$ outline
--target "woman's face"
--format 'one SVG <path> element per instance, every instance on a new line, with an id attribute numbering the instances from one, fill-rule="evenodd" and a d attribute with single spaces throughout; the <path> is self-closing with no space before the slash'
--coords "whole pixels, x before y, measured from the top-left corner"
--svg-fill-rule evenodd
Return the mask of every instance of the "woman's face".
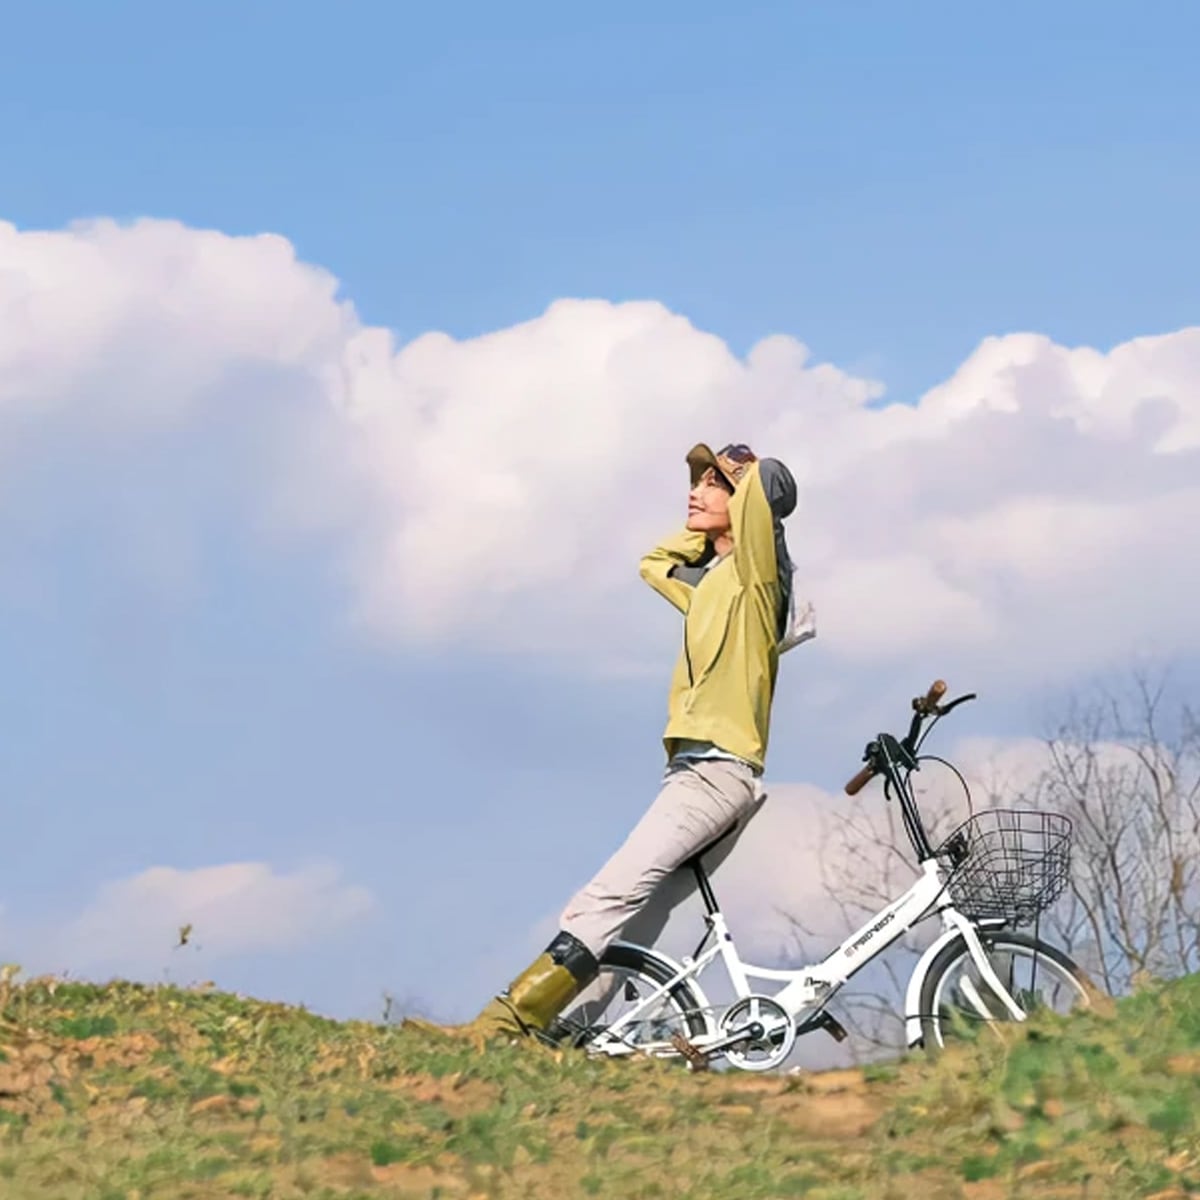
<path id="1" fill-rule="evenodd" d="M 688 530 L 705 533 L 711 540 L 730 532 L 729 500 L 730 492 L 716 473 L 711 467 L 689 492 L 687 526 Z"/>

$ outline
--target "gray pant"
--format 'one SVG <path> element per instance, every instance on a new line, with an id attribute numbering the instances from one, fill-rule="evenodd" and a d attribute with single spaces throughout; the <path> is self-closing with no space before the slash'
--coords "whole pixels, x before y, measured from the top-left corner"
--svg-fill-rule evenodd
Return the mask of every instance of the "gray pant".
<path id="1" fill-rule="evenodd" d="M 750 767 L 730 760 L 671 761 L 661 791 L 625 841 L 591 881 L 569 901 L 560 919 L 560 927 L 580 940 L 598 959 L 617 936 L 648 946 L 655 944 L 673 910 L 697 889 L 694 873 L 676 869 L 728 830 L 734 830 L 703 857 L 705 869 L 712 873 L 726 858 L 748 822 L 766 800 L 759 781 Z"/>

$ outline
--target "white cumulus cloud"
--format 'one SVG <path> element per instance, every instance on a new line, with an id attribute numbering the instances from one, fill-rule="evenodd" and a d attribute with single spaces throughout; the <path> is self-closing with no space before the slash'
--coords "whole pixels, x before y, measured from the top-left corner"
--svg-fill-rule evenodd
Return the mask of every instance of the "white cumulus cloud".
<path id="1" fill-rule="evenodd" d="M 656 536 L 677 527 L 683 511 L 684 453 L 693 440 L 745 440 L 791 464 L 802 490 L 789 541 L 818 614 L 823 661 L 845 668 L 937 661 L 1018 680 L 1055 678 L 1092 667 L 1139 639 L 1167 651 L 1200 651 L 1191 599 L 1200 584 L 1200 564 L 1188 551 L 1200 510 L 1200 326 L 1133 340 L 1108 350 L 1064 347 L 1031 332 L 989 339 L 917 403 L 884 403 L 883 385 L 818 362 L 793 337 L 768 336 L 741 359 L 722 341 L 657 303 L 562 299 L 528 322 L 462 341 L 434 331 L 400 346 L 389 331 L 363 325 L 329 273 L 299 261 L 281 237 L 237 238 L 167 222 L 97 222 L 54 232 L 24 232 L 0 223 L 0 453 L 25 466 L 64 440 L 85 445 L 91 470 L 111 469 L 101 511 L 137 530 L 112 561 L 147 546 L 165 563 L 147 577 L 199 570 L 183 548 L 197 513 L 216 505 L 228 526 L 317 537 L 359 627 L 387 644 L 559 656 L 609 671 L 642 663 L 674 619 L 638 583 L 636 561 Z"/>
<path id="2" fill-rule="evenodd" d="M 54 968 L 85 974 L 97 971 L 134 974 L 154 973 L 169 964 L 182 927 L 190 926 L 187 946 L 203 952 L 205 962 L 263 952 L 284 952 L 319 941 L 368 913 L 373 901 L 363 887 L 346 883 L 332 866 L 314 866 L 285 874 L 262 862 L 239 862 L 189 869 L 155 866 L 128 878 L 104 884 L 84 910 L 53 937 Z M 51 957 L 44 946 L 37 951 L 39 959 Z"/>

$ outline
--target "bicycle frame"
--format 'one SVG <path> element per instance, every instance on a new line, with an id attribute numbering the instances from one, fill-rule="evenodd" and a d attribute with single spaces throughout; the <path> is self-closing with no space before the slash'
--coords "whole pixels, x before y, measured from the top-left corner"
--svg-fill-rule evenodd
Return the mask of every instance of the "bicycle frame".
<path id="1" fill-rule="evenodd" d="M 719 910 L 708 915 L 709 931 L 704 940 L 716 939 L 708 949 L 675 963 L 655 950 L 654 954 L 672 970 L 670 978 L 648 994 L 597 1037 L 590 1049 L 612 1055 L 644 1051 L 648 1047 L 625 1042 L 622 1034 L 640 1020 L 679 983 L 688 981 L 707 1009 L 708 1003 L 696 980 L 717 959 L 721 959 L 735 992 L 735 1000 L 766 994 L 784 1009 L 798 1027 L 815 1018 L 846 982 L 923 920 L 936 913 L 942 916 L 946 932 L 933 944 L 938 949 L 950 938 L 961 934 L 983 979 L 1016 1021 L 1026 1016 L 998 978 L 979 941 L 976 923 L 963 916 L 949 903 L 938 903 L 945 891 L 943 871 L 935 859 L 924 862 L 920 878 L 900 898 L 876 913 L 821 961 L 787 969 L 761 967 L 742 961 L 723 915 Z M 908 987 L 909 1008 L 932 954 L 925 952 Z M 696 1049 L 702 1051 L 725 1036 L 717 1030 L 691 1039 Z M 785 985 L 774 993 L 755 991 L 750 980 L 762 980 Z M 908 1013 L 908 1021 L 919 1020 L 919 1014 Z M 985 1006 L 979 1015 L 989 1017 Z"/>
<path id="2" fill-rule="evenodd" d="M 1000 981 L 979 939 L 978 930 L 993 922 L 976 923 L 956 910 L 946 894 L 947 873 L 930 845 L 915 800 L 897 768 L 907 760 L 913 767 L 923 711 L 920 700 L 914 702 L 915 716 L 907 738 L 903 742 L 883 733 L 867 749 L 899 797 L 907 830 L 919 859 L 920 875 L 910 889 L 869 918 L 821 961 L 789 969 L 763 968 L 743 961 L 701 867 L 697 866 L 699 887 L 708 908 L 708 930 L 695 954 L 676 962 L 657 952 L 638 947 L 643 953 L 653 953 L 670 973 L 670 977 L 595 1038 L 589 1049 L 612 1055 L 647 1051 L 650 1047 L 628 1043 L 621 1035 L 685 980 L 700 999 L 709 1031 L 690 1040 L 699 1052 L 728 1041 L 729 1033 L 714 1027 L 708 1015 L 712 1008 L 697 981 L 699 976 L 718 958 L 723 962 L 738 1001 L 762 994 L 778 1003 L 798 1030 L 814 1021 L 843 985 L 924 919 L 939 913 L 944 931 L 918 960 L 906 991 L 905 1014 L 909 1046 L 921 1040 L 919 1000 L 923 979 L 938 949 L 960 934 L 981 977 L 1016 1022 L 1027 1016 Z M 967 996 L 982 1018 L 993 1018 L 977 991 Z M 751 986 L 751 979 L 784 985 L 774 992 L 756 992 Z M 927 702 L 937 712 L 933 689 Z"/>

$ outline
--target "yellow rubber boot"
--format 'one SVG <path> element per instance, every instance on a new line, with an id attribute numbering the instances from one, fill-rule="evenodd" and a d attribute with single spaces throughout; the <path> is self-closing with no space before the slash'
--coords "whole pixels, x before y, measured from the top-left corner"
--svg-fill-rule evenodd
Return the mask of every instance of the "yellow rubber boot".
<path id="1" fill-rule="evenodd" d="M 500 996 L 492 999 L 474 1019 L 463 1024 L 443 1026 L 421 1018 L 406 1017 L 402 1026 L 427 1034 L 468 1040 L 480 1047 L 488 1041 L 503 1037 L 509 1038 L 524 1037 L 528 1031 L 517 1018 L 512 1008 Z"/>
<path id="2" fill-rule="evenodd" d="M 569 934 L 560 933 L 545 951 L 511 983 L 504 993 L 492 999 L 472 1021 L 456 1026 L 437 1026 L 421 1020 L 406 1019 L 404 1023 L 425 1031 L 466 1038 L 478 1044 L 500 1037 L 516 1037 L 545 1032 L 558 1014 L 597 975 L 598 965 L 589 950 Z"/>

